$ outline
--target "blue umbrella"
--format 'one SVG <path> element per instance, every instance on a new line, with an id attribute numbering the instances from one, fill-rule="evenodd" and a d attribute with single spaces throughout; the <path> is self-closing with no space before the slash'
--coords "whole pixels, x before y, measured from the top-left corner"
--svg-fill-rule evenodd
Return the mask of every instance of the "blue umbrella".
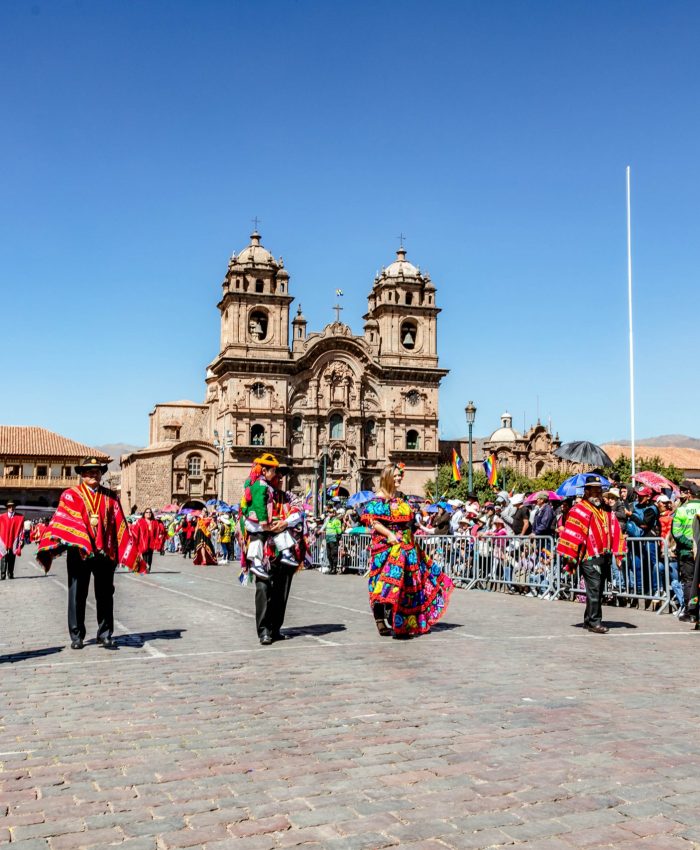
<path id="1" fill-rule="evenodd" d="M 563 482 L 556 491 L 557 495 L 567 498 L 583 495 L 583 489 L 590 473 L 578 473 Z M 610 487 L 610 481 L 602 475 L 597 475 L 604 487 Z"/>
<path id="2" fill-rule="evenodd" d="M 350 496 L 346 503 L 348 507 L 355 507 L 365 503 L 376 497 L 373 491 L 360 491 Z"/>

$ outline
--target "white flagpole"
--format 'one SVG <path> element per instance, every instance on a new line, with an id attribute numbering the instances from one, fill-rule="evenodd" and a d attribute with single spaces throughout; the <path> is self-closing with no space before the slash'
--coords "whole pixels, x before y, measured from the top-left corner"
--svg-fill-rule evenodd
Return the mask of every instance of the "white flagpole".
<path id="1" fill-rule="evenodd" d="M 632 304 L 632 266 L 631 243 L 631 213 L 630 190 L 630 166 L 626 167 L 627 207 L 627 253 L 628 275 L 628 308 L 629 330 L 629 366 L 630 388 L 630 425 L 631 447 L 631 471 L 633 477 L 636 473 L 635 432 L 634 359 L 633 319 Z"/>

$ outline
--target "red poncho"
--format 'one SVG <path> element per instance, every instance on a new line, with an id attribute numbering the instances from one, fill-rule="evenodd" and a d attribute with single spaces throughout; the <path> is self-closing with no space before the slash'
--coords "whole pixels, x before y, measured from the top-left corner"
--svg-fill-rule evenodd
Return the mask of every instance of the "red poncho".
<path id="1" fill-rule="evenodd" d="M 557 546 L 557 550 L 561 557 L 577 562 L 609 553 L 619 559 L 624 554 L 625 548 L 618 521 L 614 513 L 595 506 L 591 503 L 585 500 L 570 509 Z"/>
<path id="2" fill-rule="evenodd" d="M 16 555 L 20 555 L 23 544 L 24 533 L 23 532 L 24 516 L 16 513 L 11 516 L 6 512 L 0 516 L 0 557 L 4 557 L 8 552 L 12 552 Z"/>
<path id="3" fill-rule="evenodd" d="M 156 551 L 160 550 L 160 530 L 163 526 L 155 520 L 148 520 L 142 517 L 132 525 L 130 530 L 133 537 L 137 544 L 139 553 L 142 554 L 147 550 Z"/>
<path id="4" fill-rule="evenodd" d="M 78 548 L 83 559 L 91 557 L 99 552 L 115 563 L 123 565 L 134 571 L 145 572 L 147 568 L 132 537 L 120 503 L 115 493 L 102 487 L 93 492 L 83 484 L 62 492 L 58 507 L 39 543 L 37 559 L 48 573 L 53 558 L 61 554 L 66 547 L 71 546 Z M 91 516 L 97 516 L 97 525 L 92 525 Z"/>

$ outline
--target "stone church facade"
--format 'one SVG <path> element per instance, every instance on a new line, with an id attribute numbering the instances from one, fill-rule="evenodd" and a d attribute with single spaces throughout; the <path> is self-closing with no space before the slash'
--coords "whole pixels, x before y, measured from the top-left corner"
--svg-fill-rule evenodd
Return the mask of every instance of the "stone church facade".
<path id="1" fill-rule="evenodd" d="M 356 336 L 338 317 L 319 332 L 309 333 L 300 306 L 290 323 L 290 277 L 281 258 L 277 260 L 262 246 L 260 234 L 253 232 L 249 246 L 230 258 L 218 307 L 221 317 L 220 352 L 207 369 L 205 400 L 202 404 L 186 401 L 157 404 L 150 415 L 149 446 L 122 458 L 122 499 L 128 507 L 204 501 L 223 495 L 225 502 L 237 503 L 252 460 L 263 451 L 270 451 L 292 467 L 287 486 L 298 491 L 317 490 L 336 482 L 345 493 L 375 488 L 386 460 L 406 463 L 405 492 L 420 493 L 439 461 L 438 392 L 441 379 L 448 373 L 438 364 L 436 289 L 429 276 L 407 260 L 404 247 L 397 251 L 397 259 L 375 277 L 369 295 L 363 335 Z"/>

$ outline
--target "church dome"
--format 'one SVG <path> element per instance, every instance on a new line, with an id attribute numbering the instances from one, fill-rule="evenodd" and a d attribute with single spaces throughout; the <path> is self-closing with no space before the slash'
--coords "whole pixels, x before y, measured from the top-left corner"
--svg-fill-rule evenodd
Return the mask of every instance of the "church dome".
<path id="1" fill-rule="evenodd" d="M 492 433 L 488 441 L 491 443 L 499 443 L 514 442 L 520 439 L 522 435 L 512 427 L 512 416 L 506 411 L 501 416 L 501 426 Z"/>
<path id="2" fill-rule="evenodd" d="M 235 259 L 236 263 L 243 266 L 254 265 L 271 265 L 276 266 L 273 256 L 261 244 L 261 238 L 259 232 L 255 231 L 250 235 L 251 243 L 247 247 L 243 249 Z"/>
<path id="3" fill-rule="evenodd" d="M 385 269 L 380 277 L 385 278 L 412 278 L 416 279 L 420 277 L 419 269 L 410 262 L 406 260 L 406 251 L 402 246 L 397 252 L 397 259 Z"/>

